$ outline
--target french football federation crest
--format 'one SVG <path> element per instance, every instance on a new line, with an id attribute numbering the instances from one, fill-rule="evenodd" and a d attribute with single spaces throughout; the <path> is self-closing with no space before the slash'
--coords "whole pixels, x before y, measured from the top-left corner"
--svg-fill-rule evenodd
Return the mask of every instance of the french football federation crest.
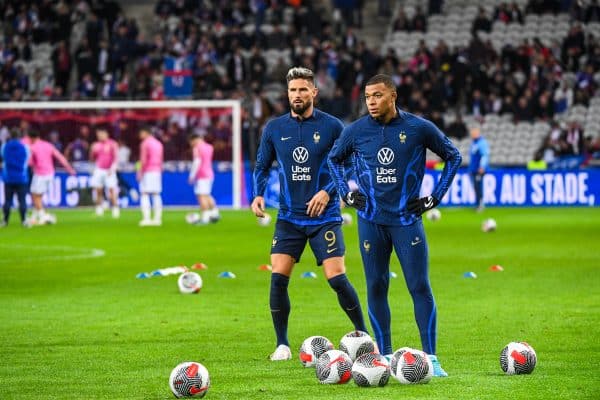
<path id="1" fill-rule="evenodd" d="M 404 132 L 405 131 L 401 131 L 399 135 L 399 137 L 401 144 L 404 144 L 406 140 L 407 136 L 406 135 Z"/>
<path id="2" fill-rule="evenodd" d="M 272 247 L 274 247 L 277 243 L 277 239 L 275 236 L 272 240 Z"/>
<path id="3" fill-rule="evenodd" d="M 370 252 L 371 245 L 369 241 L 368 240 L 364 240 L 363 245 L 363 247 L 367 253 Z"/>
<path id="4" fill-rule="evenodd" d="M 320 133 L 317 131 L 315 131 L 313 135 L 313 140 L 315 144 L 318 144 L 320 140 Z"/>

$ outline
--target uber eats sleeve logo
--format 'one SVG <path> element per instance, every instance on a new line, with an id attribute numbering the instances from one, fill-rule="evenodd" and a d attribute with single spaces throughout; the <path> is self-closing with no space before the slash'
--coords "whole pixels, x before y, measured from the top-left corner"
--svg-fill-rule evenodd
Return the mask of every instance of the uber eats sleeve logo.
<path id="1" fill-rule="evenodd" d="M 396 183 L 397 181 L 395 168 L 377 167 L 376 170 L 376 183 Z M 377 159 L 380 164 L 384 166 L 390 165 L 394 161 L 395 155 L 392 149 L 387 147 L 383 147 L 378 151 L 377 155 Z"/>
<path id="2" fill-rule="evenodd" d="M 294 164 L 291 169 L 292 175 L 292 181 L 311 181 L 310 167 L 305 167 L 298 165 Z M 308 150 L 304 147 L 299 146 L 295 148 L 292 153 L 293 159 L 297 164 L 303 164 L 307 162 L 309 158 L 309 154 Z"/>

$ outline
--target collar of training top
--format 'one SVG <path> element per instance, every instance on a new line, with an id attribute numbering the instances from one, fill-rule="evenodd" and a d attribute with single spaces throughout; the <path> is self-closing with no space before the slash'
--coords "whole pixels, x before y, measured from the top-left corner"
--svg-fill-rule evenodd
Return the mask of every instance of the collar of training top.
<path id="1" fill-rule="evenodd" d="M 405 113 L 406 112 L 402 111 L 399 107 L 396 107 L 396 112 L 397 110 L 396 116 L 391 119 L 387 124 L 388 125 L 392 124 L 392 123 L 396 122 L 396 120 L 404 119 Z M 383 125 L 381 122 L 374 118 L 369 114 L 367 114 L 370 120 L 374 123 L 381 125 Z"/>
<path id="2" fill-rule="evenodd" d="M 308 117 L 307 118 L 297 117 L 292 116 L 292 112 L 290 111 L 288 114 L 288 118 L 297 122 L 301 122 L 309 120 L 315 118 L 313 119 L 318 119 L 320 111 L 318 109 L 314 108 L 312 114 Z"/>

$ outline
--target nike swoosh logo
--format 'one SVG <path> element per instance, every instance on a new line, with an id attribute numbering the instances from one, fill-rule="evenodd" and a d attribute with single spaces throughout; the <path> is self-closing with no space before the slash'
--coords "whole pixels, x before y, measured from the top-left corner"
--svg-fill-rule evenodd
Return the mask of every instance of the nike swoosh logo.
<path id="1" fill-rule="evenodd" d="M 412 242 L 411 240 L 411 245 L 414 246 L 422 242 L 420 241 L 422 240 L 413 240 Z"/>
<path id="2" fill-rule="evenodd" d="M 281 137 L 281 140 L 284 141 L 285 141 L 291 138 L 292 137 Z"/>
<path id="3" fill-rule="evenodd" d="M 205 387 L 197 388 L 196 386 L 192 386 L 189 391 L 190 391 L 190 394 L 194 395 L 198 394 L 207 390 L 207 387 Z"/>
<path id="4" fill-rule="evenodd" d="M 336 250 L 338 249 L 336 248 L 332 248 L 334 249 L 327 249 L 327 253 L 329 254 L 335 251 Z"/>
<path id="5" fill-rule="evenodd" d="M 433 203 L 433 200 L 430 196 L 427 201 L 426 201 L 424 205 L 426 206 L 424 207 L 430 208 L 428 207 L 432 207 Z"/>

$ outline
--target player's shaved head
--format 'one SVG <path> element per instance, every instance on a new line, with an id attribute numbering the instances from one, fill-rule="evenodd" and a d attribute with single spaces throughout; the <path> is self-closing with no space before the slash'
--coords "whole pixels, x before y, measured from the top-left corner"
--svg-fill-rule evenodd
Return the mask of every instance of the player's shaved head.
<path id="1" fill-rule="evenodd" d="M 306 80 L 310 82 L 314 85 L 314 75 L 313 71 L 307 68 L 303 67 L 292 67 L 288 72 L 286 78 L 287 83 L 293 80 L 298 79 L 302 79 Z"/>
<path id="2" fill-rule="evenodd" d="M 366 82 L 365 86 L 370 86 L 375 85 L 380 83 L 384 84 L 384 86 L 394 92 L 396 92 L 396 86 L 394 82 L 390 76 L 385 74 L 377 74 L 371 78 Z"/>

